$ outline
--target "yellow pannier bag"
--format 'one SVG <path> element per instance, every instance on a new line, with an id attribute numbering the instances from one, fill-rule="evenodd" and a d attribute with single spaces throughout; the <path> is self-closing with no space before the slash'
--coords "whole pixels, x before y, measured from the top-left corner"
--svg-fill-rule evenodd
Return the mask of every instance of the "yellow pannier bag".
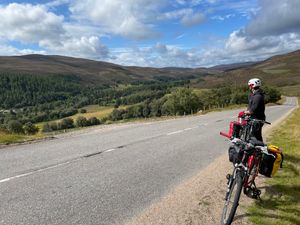
<path id="1" fill-rule="evenodd" d="M 263 158 L 260 166 L 259 171 L 262 175 L 264 175 L 268 177 L 273 177 L 277 172 L 280 167 L 282 167 L 283 157 L 282 151 L 280 150 L 278 146 L 273 145 L 269 145 L 267 146 L 268 152 L 263 154 Z"/>

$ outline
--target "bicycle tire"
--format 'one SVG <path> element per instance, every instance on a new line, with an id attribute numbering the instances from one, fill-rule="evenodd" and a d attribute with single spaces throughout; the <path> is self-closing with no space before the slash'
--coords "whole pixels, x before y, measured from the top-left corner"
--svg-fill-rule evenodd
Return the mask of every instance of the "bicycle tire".
<path id="1" fill-rule="evenodd" d="M 243 186 L 243 177 L 241 173 L 239 171 L 236 175 L 236 178 L 232 178 L 233 180 L 229 192 L 226 196 L 225 203 L 223 208 L 221 221 L 221 225 L 230 225 L 232 222 L 238 206 L 241 193 Z M 231 208 L 229 208 L 229 205 L 231 202 L 232 204 Z M 228 218 L 227 216 L 228 214 Z"/>

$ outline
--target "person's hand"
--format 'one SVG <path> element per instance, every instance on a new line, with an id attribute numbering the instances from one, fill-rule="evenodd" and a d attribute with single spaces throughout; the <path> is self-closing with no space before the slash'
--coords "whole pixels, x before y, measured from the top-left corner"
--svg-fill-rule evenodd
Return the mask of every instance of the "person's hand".
<path id="1" fill-rule="evenodd" d="M 248 110 L 247 110 L 243 112 L 247 115 L 250 115 L 252 113 Z"/>

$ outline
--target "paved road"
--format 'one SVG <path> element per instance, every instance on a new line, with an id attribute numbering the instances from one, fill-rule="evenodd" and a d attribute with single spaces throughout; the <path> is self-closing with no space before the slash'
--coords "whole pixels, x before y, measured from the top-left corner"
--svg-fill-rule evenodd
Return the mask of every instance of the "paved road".
<path id="1" fill-rule="evenodd" d="M 229 121 L 237 114 L 239 110 L 234 110 L 223 112 L 216 112 L 201 116 L 187 117 L 165 121 L 112 126 L 104 129 L 92 129 L 86 132 L 76 132 L 71 135 L 60 136 L 53 140 L 27 145 L 16 146 L 0 149 L 0 225 L 52 225 L 56 224 L 67 225 L 72 224 L 81 225 L 122 224 L 168 192 L 173 187 L 194 175 L 220 155 L 226 151 L 228 145 L 224 139 L 218 135 L 220 130 L 227 130 Z M 287 98 L 287 105 L 267 107 L 267 115 L 268 121 L 272 122 L 296 106 L 296 98 Z"/>

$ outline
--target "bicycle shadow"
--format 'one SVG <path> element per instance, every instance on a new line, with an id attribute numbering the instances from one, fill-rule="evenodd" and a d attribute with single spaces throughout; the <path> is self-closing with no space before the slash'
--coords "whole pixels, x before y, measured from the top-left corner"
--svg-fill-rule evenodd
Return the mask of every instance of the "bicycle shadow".
<path id="1" fill-rule="evenodd" d="M 261 189 L 265 189 L 265 193 L 262 200 L 254 202 L 254 207 L 258 207 L 263 209 L 262 211 L 252 210 L 240 215 L 237 215 L 233 221 L 237 224 L 243 220 L 251 218 L 249 217 L 262 218 L 266 218 L 277 219 L 288 224 L 300 224 L 300 211 L 299 207 L 300 201 L 300 185 L 285 185 L 277 184 L 277 185 L 258 187 Z M 295 216 L 291 216 L 292 213 Z"/>

